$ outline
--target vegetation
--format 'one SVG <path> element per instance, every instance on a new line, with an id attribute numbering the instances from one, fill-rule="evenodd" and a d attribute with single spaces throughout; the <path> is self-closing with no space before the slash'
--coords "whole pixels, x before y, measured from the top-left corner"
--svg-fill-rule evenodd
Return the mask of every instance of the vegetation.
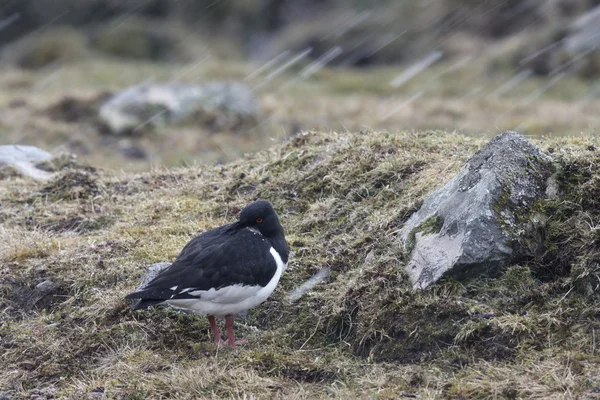
<path id="1" fill-rule="evenodd" d="M 583 80 L 567 76 L 542 93 L 533 101 L 527 100 L 547 84 L 543 79 L 529 78 L 505 93 L 496 92 L 513 76 L 497 71 L 492 75 L 478 59 L 465 68 L 452 69 L 455 61 L 442 62 L 423 72 L 400 88 L 394 88 L 389 84 L 403 69 L 388 67 L 371 68 L 358 71 L 350 69 L 323 69 L 308 78 L 301 78 L 295 68 L 265 83 L 266 73 L 245 81 L 259 66 L 254 64 L 223 60 L 211 52 L 193 62 L 168 64 L 100 58 L 96 56 L 38 71 L 28 71 L 5 66 L 0 77 L 2 120 L 0 126 L 5 143 L 31 144 L 53 152 L 75 154 L 84 162 L 94 166 L 131 171 L 144 171 L 156 165 L 174 166 L 189 165 L 197 161 L 208 164 L 227 162 L 277 143 L 299 131 L 312 129 L 345 131 L 413 129 L 417 130 L 446 129 L 469 135 L 490 137 L 504 130 L 517 128 L 531 135 L 569 135 L 594 134 L 600 118 L 594 111 L 598 106 L 600 93 Z M 157 82 L 203 83 L 216 80 L 242 81 L 255 89 L 263 117 L 254 126 L 236 131 L 216 130 L 202 124 L 169 127 L 149 135 L 142 134 L 117 138 L 106 134 L 98 123 L 97 114 L 100 106 L 109 96 L 151 77 Z"/>
<path id="2" fill-rule="evenodd" d="M 595 139 L 544 139 L 537 143 L 555 158 L 560 198 L 539 203 L 547 250 L 521 265 L 511 266 L 500 278 L 467 282 L 443 281 L 424 291 L 413 291 L 403 270 L 404 256 L 396 234 L 427 193 L 449 180 L 485 140 L 438 132 L 312 132 L 302 132 L 288 141 L 230 164 L 166 169 L 137 174 L 90 170 L 65 159 L 53 167 L 62 168 L 51 182 L 44 184 L 9 176 L 0 182 L 0 282 L 1 392 L 23 397 L 43 393 L 76 398 L 103 393 L 109 398 L 177 397 L 238 398 L 396 398 L 400 395 L 428 398 L 576 398 L 599 391 L 597 333 L 599 329 L 600 221 L 600 159 Z M 137 285 L 149 263 L 172 260 L 192 235 L 233 219 L 242 206 L 258 197 L 272 201 L 281 216 L 292 251 L 291 263 L 273 297 L 238 324 L 239 333 L 250 343 L 234 351 L 213 347 L 206 318 L 159 309 L 135 313 L 122 298 Z M 323 267 L 331 268 L 331 277 L 291 305 L 284 296 Z"/>
<path id="3" fill-rule="evenodd" d="M 84 58 L 88 55 L 86 37 L 79 32 L 71 28 L 64 28 L 58 28 L 50 29 L 45 32 L 26 37 L 8 47 L 3 54 L 3 60 L 11 62 L 22 68 L 29 69 L 36 69 L 73 62 Z"/>
<path id="4" fill-rule="evenodd" d="M 92 43 L 95 48 L 111 56 L 126 59 L 137 59 L 161 61 L 182 59 L 188 56 L 184 47 L 185 41 L 185 33 L 176 31 L 173 27 L 157 21 L 129 18 L 126 22 L 119 18 L 104 25 L 94 33 Z"/>
<path id="5" fill-rule="evenodd" d="M 596 336 L 600 328 L 600 157 L 596 134 L 600 91 L 586 79 L 597 75 L 596 52 L 563 71 L 564 53 L 524 59 L 562 37 L 549 22 L 562 26 L 592 2 L 576 0 L 557 14 L 541 12 L 547 2 L 532 1 L 528 12 L 515 13 L 514 7 L 524 2 L 459 0 L 432 2 L 426 10 L 415 2 L 386 1 L 362 14 L 368 2 L 355 0 L 349 14 L 337 12 L 350 3 L 342 0 L 269 2 L 259 0 L 145 1 L 62 0 L 49 7 L 42 0 L 23 0 L 1 7 L 2 43 L 35 32 L 3 48 L 0 81 L 0 130 L 3 142 L 36 145 L 61 156 L 38 167 L 55 173 L 48 183 L 23 179 L 12 167 L 0 166 L 0 398 L 223 398 L 508 398 L 582 398 L 600 393 L 599 359 Z M 488 138 L 509 128 L 523 131 L 555 160 L 548 198 L 534 204 L 527 216 L 543 243 L 527 243 L 532 255 L 495 278 L 466 281 L 444 280 L 423 291 L 413 291 L 404 269 L 407 252 L 397 240 L 400 229 L 428 193 L 446 183 Z M 206 318 L 159 308 L 134 313 L 123 297 L 137 286 L 150 263 L 172 260 L 193 235 L 234 219 L 243 206 L 259 197 L 272 201 L 280 215 L 293 253 L 290 265 L 272 298 L 239 321 L 236 332 L 250 343 L 235 350 L 214 347 Z M 255 91 L 263 115 L 255 126 L 230 130 L 201 122 L 118 137 L 109 135 L 98 122 L 98 109 L 111 95 L 143 81 L 201 83 L 218 80 L 242 81 Z M 430 49 L 441 49 L 445 57 L 397 87 L 390 84 Z M 270 67 L 240 60 L 256 45 L 291 54 Z M 328 279 L 291 304 L 286 296 L 324 267 L 331 271 Z M 348 56 L 363 68 L 305 68 L 336 46 L 344 47 L 344 56 L 334 57 L 329 64 L 349 65 Z M 438 231 L 444 221 L 430 217 L 412 233 Z M 308 45 L 314 49 L 310 56 L 287 68 L 280 68 Z M 535 22 L 545 25 L 534 33 L 521 29 Z M 533 69 L 533 76 L 518 75 L 525 68 Z"/>

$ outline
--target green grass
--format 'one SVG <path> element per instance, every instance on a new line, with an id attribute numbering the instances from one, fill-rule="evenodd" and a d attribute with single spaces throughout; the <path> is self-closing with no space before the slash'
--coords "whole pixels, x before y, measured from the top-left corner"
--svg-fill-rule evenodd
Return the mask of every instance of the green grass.
<path id="1" fill-rule="evenodd" d="M 0 338 L 0 391 L 25 398 L 40 390 L 54 390 L 54 397 L 81 398 L 94 391 L 103 391 L 108 398 L 398 398 L 399 392 L 429 398 L 579 398 L 600 388 L 597 372 L 599 360 L 595 336 L 600 328 L 597 315 L 600 299 L 598 293 L 599 159 L 594 138 L 543 139 L 538 146 L 554 155 L 562 197 L 537 206 L 547 214 L 545 253 L 537 255 L 528 263 L 512 266 L 501 277 L 467 282 L 445 280 L 423 291 L 413 291 L 403 270 L 404 254 L 396 233 L 429 192 L 448 181 L 485 140 L 436 131 L 343 133 L 307 131 L 264 151 L 224 165 L 199 165 L 134 173 L 87 170 L 68 162 L 46 185 L 10 176 L 0 182 Z M 237 324 L 237 333 L 250 343 L 234 351 L 213 347 L 206 319 L 158 308 L 135 313 L 122 298 L 137 286 L 149 263 L 172 260 L 192 235 L 234 219 L 241 207 L 258 197 L 272 201 L 280 216 L 293 252 L 289 267 L 274 295 Z M 324 266 L 331 269 L 330 277 L 292 305 L 284 297 Z M 36 284 L 51 279 L 57 290 L 33 305 L 27 303 Z M 94 221 L 84 229 L 68 228 L 75 218 Z"/>

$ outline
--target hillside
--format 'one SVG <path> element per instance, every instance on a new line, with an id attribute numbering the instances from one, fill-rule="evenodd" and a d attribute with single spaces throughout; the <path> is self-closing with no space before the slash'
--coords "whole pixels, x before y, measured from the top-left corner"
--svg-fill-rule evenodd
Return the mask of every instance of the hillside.
<path id="1" fill-rule="evenodd" d="M 51 182 L 41 183 L 10 176 L 0 181 L 0 341 L 1 345 L 0 394 L 21 398 L 324 398 L 526 398 L 593 398 L 600 389 L 596 335 L 599 328 L 600 234 L 600 153 L 595 139 L 542 139 L 535 142 L 555 160 L 561 200 L 538 203 L 547 250 L 523 265 L 513 265 L 500 278 L 468 282 L 444 281 L 424 291 L 413 291 L 403 270 L 404 256 L 396 238 L 399 229 L 428 192 L 449 180 L 485 140 L 439 132 L 313 132 L 298 133 L 287 142 L 225 165 L 159 169 L 139 174 L 99 170 L 59 160 L 52 166 L 59 171 Z M 150 263 L 171 260 L 194 234 L 231 220 L 244 205 L 257 198 L 269 199 L 278 211 L 293 252 L 290 265 L 274 295 L 238 324 L 237 333 L 250 341 L 238 350 L 216 349 L 210 340 L 207 319 L 163 309 L 134 312 L 122 298 L 137 285 Z M 330 277 L 291 305 L 285 296 L 323 267 L 331 268 Z"/>

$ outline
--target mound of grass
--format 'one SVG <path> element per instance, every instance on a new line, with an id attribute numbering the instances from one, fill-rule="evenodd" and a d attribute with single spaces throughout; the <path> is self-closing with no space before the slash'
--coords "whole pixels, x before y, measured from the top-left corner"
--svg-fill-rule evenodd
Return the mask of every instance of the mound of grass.
<path id="1" fill-rule="evenodd" d="M 123 21 L 120 17 L 98 29 L 92 42 L 95 48 L 104 53 L 114 57 L 132 59 L 163 61 L 171 61 L 186 57 L 183 38 L 178 36 L 173 29 L 169 29 L 166 24 L 155 21 L 138 18 L 131 18 Z M 162 27 L 157 30 L 157 26 Z"/>
<path id="2" fill-rule="evenodd" d="M 23 68 L 30 69 L 39 69 L 57 63 L 67 63 L 83 59 L 87 54 L 87 39 L 83 34 L 74 29 L 67 27 L 58 27 L 54 28 L 49 28 L 38 34 L 26 37 L 13 45 L 9 46 L 7 50 L 4 51 L 3 58 Z"/>
<path id="3" fill-rule="evenodd" d="M 429 398 L 545 398 L 582 396 L 600 389 L 595 333 L 599 330 L 598 249 L 600 159 L 591 139 L 564 139 L 539 143 L 555 156 L 560 197 L 538 203 L 547 253 L 536 255 L 528 265 L 515 265 L 499 278 L 467 282 L 443 281 L 423 291 L 413 291 L 403 268 L 405 260 L 397 231 L 430 191 L 446 183 L 484 141 L 440 132 L 394 133 L 368 131 L 359 133 L 301 133 L 288 142 L 231 164 L 211 167 L 206 166 L 117 175 L 66 169 L 47 185 L 16 179 L 0 180 L 0 269 L 1 336 L 0 392 L 24 397 L 49 389 L 58 397 L 81 397 L 100 392 L 111 398 L 175 397 L 180 398 L 397 398 L 401 395 Z M 194 234 L 231 220 L 246 203 L 259 198 L 271 200 L 281 217 L 293 255 L 276 293 L 238 325 L 238 336 L 249 338 L 249 344 L 235 351 L 214 348 L 209 337 L 207 319 L 160 308 L 134 313 L 122 297 L 136 287 L 150 262 L 171 261 Z M 325 266 L 331 270 L 330 277 L 291 305 L 285 295 Z M 14 291 L 26 293 L 49 279 L 54 289 L 31 310 L 21 308 Z M 66 221 L 78 215 L 99 221 L 92 230 L 44 229 L 47 221 Z M 435 229 L 435 220 L 422 229 Z"/>

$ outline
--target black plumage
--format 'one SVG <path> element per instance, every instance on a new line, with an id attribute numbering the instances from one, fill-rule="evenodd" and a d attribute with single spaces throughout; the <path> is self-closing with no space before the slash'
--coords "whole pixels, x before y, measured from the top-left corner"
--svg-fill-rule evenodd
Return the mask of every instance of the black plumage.
<path id="1" fill-rule="evenodd" d="M 178 307 L 187 308 L 210 315 L 225 316 L 235 313 L 230 311 L 251 307 L 268 296 L 275 286 L 288 260 L 289 249 L 284 236 L 284 232 L 277 215 L 271 204 L 263 199 L 250 204 L 243 209 L 237 222 L 219 227 L 200 234 L 186 245 L 171 266 L 161 272 L 141 290 L 128 295 L 126 299 L 141 299 L 134 307 L 138 309 L 165 302 Z"/>

